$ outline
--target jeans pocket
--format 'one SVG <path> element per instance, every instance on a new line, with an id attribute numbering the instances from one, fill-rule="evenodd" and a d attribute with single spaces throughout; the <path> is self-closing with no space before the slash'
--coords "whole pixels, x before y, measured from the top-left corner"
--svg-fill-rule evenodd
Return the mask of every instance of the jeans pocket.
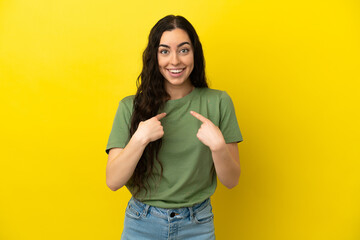
<path id="1" fill-rule="evenodd" d="M 140 207 L 135 204 L 132 200 L 130 200 L 126 209 L 126 213 L 125 211 L 126 216 L 127 216 L 131 218 L 138 219 L 141 217 L 141 213 L 142 211 Z"/>
<path id="2" fill-rule="evenodd" d="M 208 205 L 199 211 L 198 212 L 194 212 L 194 219 L 196 223 L 206 223 L 212 221 L 214 216 L 212 210 L 211 204 L 208 204 Z"/>

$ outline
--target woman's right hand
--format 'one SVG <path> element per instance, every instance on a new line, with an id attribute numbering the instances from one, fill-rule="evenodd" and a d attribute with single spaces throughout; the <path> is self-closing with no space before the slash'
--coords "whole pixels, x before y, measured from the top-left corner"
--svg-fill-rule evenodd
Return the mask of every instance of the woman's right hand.
<path id="1" fill-rule="evenodd" d="M 111 190 L 115 191 L 125 185 L 131 177 L 140 159 L 147 144 L 153 141 L 160 139 L 164 134 L 163 128 L 161 124 L 160 120 L 166 116 L 166 113 L 161 113 L 145 121 L 140 122 L 138 128 L 133 135 L 127 145 L 123 148 L 112 148 L 109 153 L 107 166 L 106 171 L 106 182 Z"/>
<path id="2" fill-rule="evenodd" d="M 164 134 L 163 127 L 161 124 L 160 120 L 166 116 L 166 113 L 161 113 L 145 121 L 141 121 L 138 126 L 138 128 L 134 134 L 133 137 L 134 137 L 139 140 L 138 141 L 142 142 L 147 145 L 149 143 L 157 140 L 161 138 Z"/>

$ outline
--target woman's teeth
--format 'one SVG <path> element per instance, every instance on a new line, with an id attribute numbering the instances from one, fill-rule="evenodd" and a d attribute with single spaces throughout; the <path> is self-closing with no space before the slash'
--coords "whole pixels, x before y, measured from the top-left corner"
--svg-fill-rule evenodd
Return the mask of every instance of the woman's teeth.
<path id="1" fill-rule="evenodd" d="M 183 71 L 183 69 L 178 69 L 174 70 L 168 70 L 172 73 L 179 73 Z"/>

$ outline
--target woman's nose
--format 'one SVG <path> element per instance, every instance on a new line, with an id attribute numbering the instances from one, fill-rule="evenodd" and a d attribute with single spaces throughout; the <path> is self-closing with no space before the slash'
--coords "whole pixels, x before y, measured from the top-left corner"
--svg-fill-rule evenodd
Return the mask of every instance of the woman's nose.
<path id="1" fill-rule="evenodd" d="M 175 54 L 172 54 L 170 61 L 171 64 L 173 65 L 177 65 L 180 61 L 179 62 L 179 57 L 177 53 L 173 53 Z"/>

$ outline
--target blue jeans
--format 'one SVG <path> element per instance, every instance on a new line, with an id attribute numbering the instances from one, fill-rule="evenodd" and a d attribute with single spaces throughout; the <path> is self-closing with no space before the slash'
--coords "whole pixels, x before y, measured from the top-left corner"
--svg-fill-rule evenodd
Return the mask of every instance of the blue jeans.
<path id="1" fill-rule="evenodd" d="M 124 223 L 124 229 L 120 240 L 183 240 L 213 240 L 215 239 L 212 207 L 209 198 L 203 202 L 190 207 L 171 209 L 160 208 L 148 205 L 141 202 L 134 198 L 131 198 L 128 204 L 126 211 Z"/>

